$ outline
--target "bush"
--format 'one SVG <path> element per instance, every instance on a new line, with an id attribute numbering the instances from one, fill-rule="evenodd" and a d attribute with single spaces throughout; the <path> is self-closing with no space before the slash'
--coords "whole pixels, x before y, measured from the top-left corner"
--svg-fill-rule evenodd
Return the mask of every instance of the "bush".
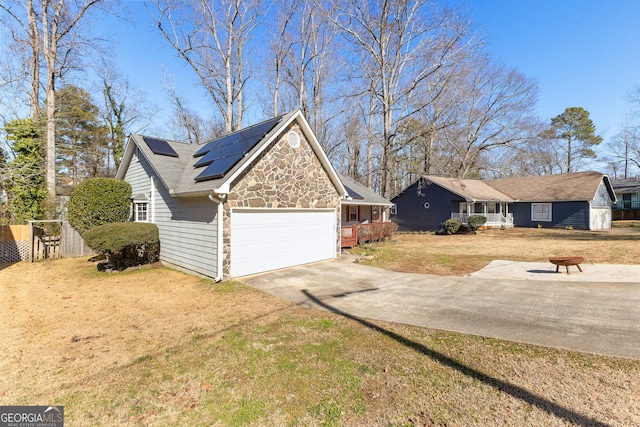
<path id="1" fill-rule="evenodd" d="M 392 237 L 397 230 L 397 224 L 390 221 L 381 223 L 377 222 L 366 224 L 361 224 L 358 228 L 358 244 L 361 244 L 365 242 L 375 242 L 384 240 Z"/>
<path id="2" fill-rule="evenodd" d="M 129 218 L 132 192 L 130 184 L 124 181 L 111 178 L 92 178 L 83 182 L 72 192 L 68 205 L 68 219 L 70 224 L 81 234 L 94 227 L 109 223 L 126 222 Z"/>
<path id="3" fill-rule="evenodd" d="M 90 248 L 106 256 L 111 267 L 117 270 L 122 270 L 128 267 L 152 263 L 158 260 L 160 247 L 158 227 L 154 224 L 150 223 L 124 222 L 126 223 L 110 223 L 95 227 L 87 231 L 84 236 L 85 241 Z"/>
<path id="4" fill-rule="evenodd" d="M 447 219 L 443 224 L 444 229 L 446 234 L 448 235 L 452 235 L 457 233 L 460 228 L 462 224 L 460 220 L 458 219 Z"/>
<path id="5" fill-rule="evenodd" d="M 472 233 L 474 233 L 481 227 L 485 224 L 487 220 L 485 216 L 479 215 L 472 215 L 474 216 L 469 216 L 467 222 L 470 229 Z"/>

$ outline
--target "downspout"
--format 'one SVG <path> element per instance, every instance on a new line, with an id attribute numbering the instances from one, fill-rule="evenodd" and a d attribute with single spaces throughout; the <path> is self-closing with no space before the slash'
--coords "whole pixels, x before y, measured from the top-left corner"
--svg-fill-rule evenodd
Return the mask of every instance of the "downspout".
<path id="1" fill-rule="evenodd" d="M 215 283 L 221 282 L 223 278 L 223 260 L 224 256 L 223 251 L 224 251 L 223 244 L 223 219 L 224 209 L 223 207 L 224 199 L 226 199 L 226 195 L 220 195 L 218 198 L 213 192 L 207 196 L 211 201 L 217 203 L 217 273 L 214 279 Z"/>

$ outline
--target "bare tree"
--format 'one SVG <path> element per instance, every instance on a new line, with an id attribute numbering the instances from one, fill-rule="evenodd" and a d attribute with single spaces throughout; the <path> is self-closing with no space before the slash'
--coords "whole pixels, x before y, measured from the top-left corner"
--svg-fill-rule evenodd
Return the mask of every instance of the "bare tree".
<path id="1" fill-rule="evenodd" d="M 537 86 L 535 82 L 514 70 L 509 69 L 502 65 L 493 65 L 487 60 L 477 60 L 468 70 L 459 84 L 457 95 L 457 116 L 455 125 L 446 127 L 440 134 L 446 144 L 446 150 L 452 153 L 454 162 L 448 175 L 464 178 L 481 166 L 478 161 L 483 153 L 505 147 L 514 147 L 532 138 L 530 124 L 532 119 L 537 93 Z"/>
<path id="2" fill-rule="evenodd" d="M 6 82 L 13 81 L 25 76 L 29 78 L 29 101 L 32 117 L 38 117 L 40 108 L 40 66 L 40 56 L 42 47 L 40 33 L 40 17 L 37 11 L 38 3 L 34 4 L 32 0 L 27 0 L 26 2 L 14 1 L 8 1 L 0 3 L 0 22 L 10 35 L 13 45 L 13 53 L 18 53 L 20 70 L 19 77 L 14 74 L 11 78 L 5 80 Z"/>
<path id="3" fill-rule="evenodd" d="M 212 119 L 208 119 L 190 109 L 187 102 L 177 91 L 175 87 L 170 81 L 166 81 L 165 84 L 167 93 L 174 107 L 174 113 L 169 121 L 173 132 L 172 139 L 179 141 L 183 141 L 192 144 L 201 144 L 207 141 L 215 138 L 225 133 L 225 127 L 223 122 Z"/>
<path id="4" fill-rule="evenodd" d="M 189 0 L 173 1 L 155 0 L 154 4 L 156 9 L 154 18 L 163 36 L 194 71 L 224 120 L 227 133 L 239 129 L 242 125 L 243 114 L 245 110 L 244 95 L 246 84 L 252 73 L 245 50 L 253 32 L 260 22 L 262 12 L 260 0 L 223 0 L 212 2 L 205 0 Z"/>
<path id="5" fill-rule="evenodd" d="M 295 26 L 294 21 L 298 8 L 301 4 L 301 0 L 283 0 L 276 12 L 276 17 L 275 24 L 269 27 L 271 31 L 269 45 L 269 52 L 267 56 L 267 62 L 269 65 L 265 70 L 265 83 L 270 93 L 271 112 L 274 116 L 278 116 L 283 112 L 293 109 L 292 100 L 286 100 L 286 88 L 284 88 L 285 69 L 287 62 L 291 55 L 292 45 L 298 38 L 292 31 Z"/>
<path id="6" fill-rule="evenodd" d="M 118 169 L 123 152 L 126 135 L 132 132 L 140 132 L 151 125 L 151 118 L 157 114 L 157 108 L 147 103 L 145 94 L 131 84 L 129 80 L 116 71 L 114 65 L 105 60 L 98 71 L 101 81 L 96 90 L 102 93 L 103 103 L 101 115 L 108 132 L 106 136 L 109 153 L 106 172 L 108 177 Z"/>
<path id="7" fill-rule="evenodd" d="M 26 61 L 30 64 L 29 70 L 31 83 L 30 100 L 32 112 L 36 116 L 40 105 L 40 88 L 45 88 L 46 110 L 46 172 L 47 192 L 51 198 L 55 198 L 55 157 L 56 123 L 55 119 L 56 99 L 55 95 L 57 79 L 62 76 L 82 44 L 79 38 L 80 23 L 90 10 L 105 0 L 43 0 L 39 1 L 28 0 L 24 2 L 9 2 L 0 4 L 2 10 L 13 22 L 26 35 L 22 40 L 29 45 L 30 55 Z M 40 72 L 41 67 L 45 69 L 44 76 Z M 26 10 L 19 10 L 22 6 Z"/>
<path id="8" fill-rule="evenodd" d="M 306 117 L 324 149 L 330 157 L 343 141 L 336 137 L 337 117 L 343 112 L 338 103 L 334 103 L 340 79 L 336 77 L 335 70 L 343 68 L 338 66 L 339 51 L 337 47 L 335 28 L 322 13 L 318 4 L 299 0 L 288 0 L 279 6 L 269 45 L 268 57 L 270 66 L 265 75 L 271 96 L 270 107 L 276 115 L 283 111 L 299 108 Z"/>
<path id="9" fill-rule="evenodd" d="M 446 66 L 459 48 L 467 32 L 467 23 L 458 19 L 447 10 L 440 11 L 426 0 L 410 0 L 362 2 L 357 0 L 331 1 L 326 11 L 327 16 L 341 31 L 352 47 L 357 60 L 362 60 L 356 65 L 360 71 L 357 78 L 371 83 L 364 86 L 370 88 L 376 106 L 374 112 L 381 117 L 381 192 L 383 196 L 390 197 L 395 152 L 399 149 L 396 139 L 396 130 L 399 123 L 416 112 L 422 110 L 425 105 L 415 103 L 414 95 L 420 91 L 433 73 Z"/>
<path id="10" fill-rule="evenodd" d="M 606 156 L 611 167 L 615 167 L 616 171 L 621 170 L 621 178 L 626 179 L 632 176 L 631 170 L 635 168 L 636 174 L 640 169 L 640 127 L 633 126 L 628 120 L 618 134 L 613 137 L 606 145 Z"/>

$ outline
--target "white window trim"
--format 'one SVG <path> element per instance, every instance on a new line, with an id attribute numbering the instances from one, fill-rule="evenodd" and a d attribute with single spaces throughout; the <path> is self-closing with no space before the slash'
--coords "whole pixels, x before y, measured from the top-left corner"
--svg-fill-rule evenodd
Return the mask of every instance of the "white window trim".
<path id="1" fill-rule="evenodd" d="M 552 203 L 531 203 L 531 221 L 550 222 L 552 221 Z M 536 212 L 536 207 L 543 207 L 543 206 L 547 208 L 545 212 L 540 213 Z"/>
<path id="2" fill-rule="evenodd" d="M 149 214 L 150 216 L 149 207 L 149 202 L 147 201 L 136 202 L 134 201 L 133 211 L 134 215 L 134 222 L 149 222 Z M 139 213 L 138 208 L 142 206 L 144 205 L 145 207 L 146 220 L 140 220 L 139 217 Z"/>
<path id="3" fill-rule="evenodd" d="M 396 215 L 397 213 L 397 204 L 394 203 L 390 208 L 390 215 Z"/>

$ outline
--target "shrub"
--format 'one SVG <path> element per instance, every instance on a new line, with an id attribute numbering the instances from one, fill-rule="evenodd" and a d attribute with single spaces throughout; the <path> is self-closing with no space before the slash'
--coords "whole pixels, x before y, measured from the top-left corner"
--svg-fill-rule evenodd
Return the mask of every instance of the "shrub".
<path id="1" fill-rule="evenodd" d="M 397 224 L 392 221 L 380 223 L 376 222 L 367 224 L 361 224 L 358 228 L 358 244 L 361 244 L 365 242 L 372 242 L 381 241 L 392 237 L 397 230 Z"/>
<path id="2" fill-rule="evenodd" d="M 85 241 L 89 247 L 98 252 L 107 256 L 108 262 L 113 268 L 119 271 L 131 266 L 153 263 L 158 260 L 160 247 L 158 227 L 151 223 L 122 222 L 120 223 L 110 223 L 95 227 L 87 231 L 84 236 Z"/>
<path id="3" fill-rule="evenodd" d="M 70 224 L 81 234 L 94 227 L 109 223 L 126 222 L 129 218 L 132 192 L 130 184 L 124 181 L 112 178 L 92 178 L 83 182 L 72 192 L 68 205 L 68 219 Z"/>
<path id="4" fill-rule="evenodd" d="M 456 234 L 460 228 L 462 224 L 460 220 L 458 219 L 447 219 L 443 224 L 444 229 L 446 234 L 449 235 Z"/>
<path id="5" fill-rule="evenodd" d="M 474 233 L 479 229 L 479 228 L 485 224 L 487 220 L 485 216 L 479 215 L 471 215 L 473 216 L 469 216 L 467 221 L 469 228 L 473 234 Z"/>

